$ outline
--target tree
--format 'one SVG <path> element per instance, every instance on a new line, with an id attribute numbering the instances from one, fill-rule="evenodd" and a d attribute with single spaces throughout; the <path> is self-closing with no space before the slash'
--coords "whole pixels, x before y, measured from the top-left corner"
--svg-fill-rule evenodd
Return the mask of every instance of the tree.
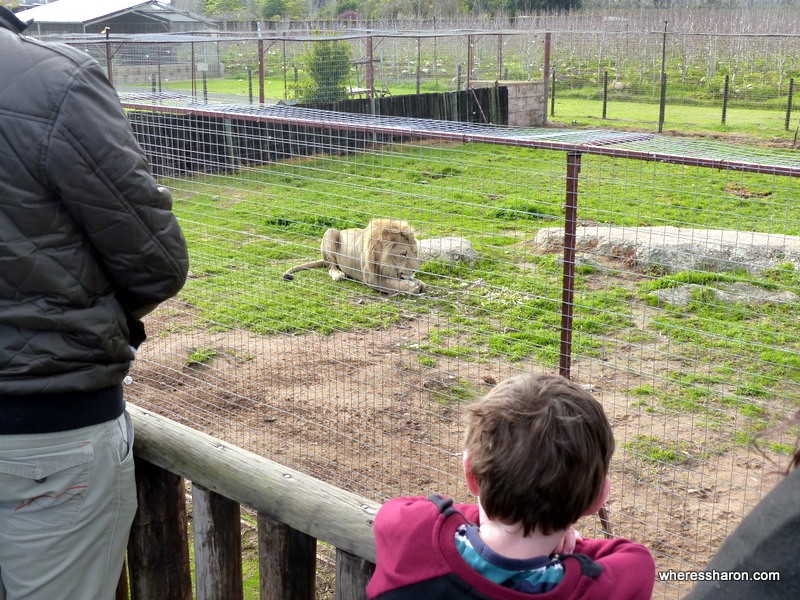
<path id="1" fill-rule="evenodd" d="M 478 14 L 482 13 L 497 14 L 507 14 L 513 16 L 525 14 L 538 14 L 543 12 L 576 10 L 581 8 L 582 4 L 582 0 L 466 0 L 466 6 L 472 14 Z"/>
<path id="2" fill-rule="evenodd" d="M 311 80 L 302 93 L 304 101 L 308 103 L 325 103 L 338 101 L 347 97 L 347 80 L 350 75 L 352 56 L 352 47 L 346 41 L 338 41 L 330 40 L 311 43 L 301 57 L 301 61 L 309 75 Z"/>
<path id="3" fill-rule="evenodd" d="M 259 10 L 261 17 L 267 20 L 276 20 L 284 17 L 287 13 L 287 8 L 285 0 L 265 0 L 259 4 L 260 10 Z"/>
<path id="4" fill-rule="evenodd" d="M 204 0 L 203 5 L 204 14 L 211 15 L 233 13 L 245 10 L 247 8 L 245 0 Z"/>
<path id="5" fill-rule="evenodd" d="M 334 14 L 337 15 L 350 11 L 358 13 L 360 9 L 360 2 L 357 0 L 339 0 L 336 4 L 334 10 Z"/>

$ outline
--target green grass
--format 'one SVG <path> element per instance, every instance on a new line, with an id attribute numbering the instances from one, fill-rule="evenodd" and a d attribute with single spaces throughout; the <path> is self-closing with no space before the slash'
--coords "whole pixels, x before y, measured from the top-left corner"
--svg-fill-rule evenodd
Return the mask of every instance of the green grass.
<path id="1" fill-rule="evenodd" d="M 193 252 L 193 275 L 185 292 L 213 327 L 242 326 L 259 333 L 290 332 L 316 330 L 324 333 L 356 327 L 383 327 L 395 322 L 404 310 L 426 310 L 464 301 L 478 315 L 501 315 L 500 329 L 513 331 L 509 335 L 495 332 L 485 341 L 489 351 L 520 357 L 530 354 L 523 341 L 535 339 L 543 359 L 551 358 L 558 345 L 553 331 L 559 319 L 560 271 L 556 256 L 531 256 L 515 243 L 543 226 L 559 226 L 563 191 L 559 186 L 534 190 L 536 199 L 521 198 L 524 193 L 508 175 L 511 168 L 532 179 L 552 168 L 554 153 L 471 144 L 456 154 L 451 149 L 413 148 L 406 153 L 306 159 L 301 167 L 279 165 L 238 173 L 234 201 L 221 202 L 210 190 L 227 189 L 230 180 L 224 176 L 208 176 L 192 181 L 173 182 L 180 190 L 175 204 Z M 282 281 L 280 274 L 290 261 L 316 258 L 318 240 L 328 227 L 344 228 L 362 225 L 377 212 L 404 214 L 425 237 L 480 231 L 474 242 L 483 259 L 474 267 L 428 263 L 419 278 L 435 282 L 437 291 L 420 300 L 364 303 L 346 314 L 333 310 L 321 316 L 319 307 L 344 302 L 360 285 L 350 282 L 332 286 L 323 270 L 301 273 L 297 277 L 317 282 L 299 289 Z M 643 200 L 639 187 L 608 190 L 607 175 L 625 164 L 602 157 L 585 157 L 581 216 L 586 219 L 632 226 L 687 220 L 687 212 L 698 227 L 736 227 L 744 221 L 773 221 L 780 216 L 787 233 L 800 233 L 800 209 L 795 201 L 798 183 L 787 181 L 766 200 L 742 204 L 739 197 L 725 192 L 729 174 L 706 170 L 692 177 L 691 196 L 668 180 L 687 177 L 686 168 L 660 164 L 646 170 L 659 198 Z M 626 292 L 610 290 L 578 297 L 593 316 L 577 322 L 578 346 L 601 331 L 627 326 L 627 314 L 613 309 L 624 304 Z M 768 177 L 737 173 L 739 184 L 774 189 Z M 467 294 L 462 293 L 461 282 L 472 280 L 478 271 L 485 285 Z M 225 289 L 226 302 L 219 302 L 220 289 Z M 593 179 L 592 172 L 603 172 L 603 179 Z M 511 226 L 517 234 L 512 237 L 505 235 Z M 770 277 L 784 277 L 778 270 Z"/>
<path id="2" fill-rule="evenodd" d="M 479 395 L 471 386 L 468 381 L 461 379 L 457 379 L 453 381 L 445 384 L 438 388 L 433 389 L 431 394 L 434 401 L 443 406 L 447 406 L 453 403 L 469 402 L 475 399 Z"/>
<path id="3" fill-rule="evenodd" d="M 212 330 L 245 329 L 260 334 L 350 331 L 387 328 L 418 314 L 436 314 L 439 322 L 415 348 L 421 367 L 434 368 L 447 360 L 533 363 L 552 369 L 559 363 L 563 274 L 560 255 L 533 253 L 528 243 L 542 227 L 562 227 L 564 158 L 562 153 L 475 144 L 394 146 L 390 152 L 302 158 L 240 171 L 235 175 L 210 175 L 164 182 L 175 191 L 175 209 L 190 245 L 192 274 L 181 297 L 196 309 L 195 325 Z M 790 407 L 800 402 L 793 391 L 800 382 L 800 348 L 794 323 L 800 322 L 798 305 L 750 305 L 717 303 L 710 289 L 697 292 L 687 308 L 657 305 L 651 292 L 688 283 L 713 287 L 737 282 L 800 293 L 800 272 L 789 262 L 759 274 L 691 272 L 662 275 L 647 272 L 628 285 L 613 286 L 617 272 L 589 267 L 577 269 L 572 340 L 574 356 L 600 358 L 618 351 L 619 344 L 656 345 L 669 341 L 671 354 L 686 368 L 629 390 L 647 410 L 696 414 L 720 429 L 740 418 L 758 428 L 782 416 L 787 408 L 773 410 L 769 399 L 780 398 Z M 800 182 L 791 179 L 585 155 L 581 172 L 579 217 L 585 221 L 630 226 L 673 224 L 703 228 L 741 228 L 800 235 Z M 451 235 L 468 236 L 481 257 L 474 266 L 433 261 L 423 264 L 418 277 L 430 286 L 423 295 L 386 298 L 355 281 L 332 282 L 324 269 L 300 272 L 291 283 L 281 279 L 285 268 L 319 257 L 319 240 L 326 229 L 362 226 L 373 216 L 403 216 L 415 226 L 421 238 Z M 467 385 L 458 384 L 440 394 L 442 403 L 472 397 Z M 634 312 L 649 304 L 655 312 L 645 329 L 634 327 Z M 186 362 L 197 367 L 214 358 L 213 350 L 197 348 Z"/>
<path id="4" fill-rule="evenodd" d="M 766 288 L 781 288 L 800 293 L 795 269 L 784 265 L 765 274 L 763 279 L 748 274 L 735 274 L 684 272 L 647 281 L 638 286 L 642 293 L 691 283 L 711 287 L 694 294 L 686 309 L 666 306 L 652 321 L 652 329 L 669 339 L 695 351 L 685 353 L 690 366 L 712 365 L 711 371 L 698 373 L 673 372 L 658 390 L 646 386 L 631 391 L 642 398 L 642 403 L 684 413 L 703 413 L 711 415 L 738 414 L 760 429 L 773 417 L 768 408 L 768 399 L 782 396 L 785 386 L 800 383 L 800 346 L 796 334 L 785 325 L 800 318 L 799 306 L 732 303 L 717 302 L 711 292 L 714 285 L 740 281 Z M 793 404 L 798 407 L 800 399 L 795 398 Z"/>
<path id="5" fill-rule="evenodd" d="M 748 138 L 755 143 L 767 141 L 780 141 L 788 145 L 793 144 L 797 126 L 797 118 L 791 121 L 789 131 L 785 130 L 785 108 L 759 108 L 727 107 L 725 125 L 722 121 L 722 106 L 706 106 L 667 103 L 664 117 L 663 132 L 737 139 Z M 659 117 L 659 102 L 609 100 L 607 104 L 606 119 L 602 119 L 602 100 L 571 97 L 559 97 L 557 92 L 555 104 L 555 114 L 548 117 L 548 121 L 569 127 L 627 129 L 657 132 Z"/>
<path id="6" fill-rule="evenodd" d="M 633 441 L 623 444 L 623 448 L 642 460 L 657 465 L 682 465 L 706 459 L 709 455 L 705 452 L 701 451 L 689 442 L 666 440 L 653 436 L 637 435 Z"/>
<path id="7" fill-rule="evenodd" d="M 217 351 L 211 348 L 201 347 L 195 349 L 190 353 L 185 362 L 185 366 L 192 368 L 197 368 L 209 362 L 218 355 Z"/>
<path id="8" fill-rule="evenodd" d="M 216 94 L 234 96 L 239 96 L 243 99 L 248 99 L 251 90 L 255 101 L 259 99 L 259 85 L 257 75 L 253 76 L 252 85 L 245 74 L 238 77 L 216 78 L 206 80 L 205 91 L 210 95 Z M 282 75 L 265 76 L 264 83 L 264 94 L 266 103 L 276 103 L 281 100 L 301 100 L 296 91 L 308 80 L 301 74 L 296 85 L 293 76 L 288 78 L 285 83 Z M 395 81 L 390 83 L 376 82 L 376 91 L 380 94 L 387 94 L 395 96 L 417 94 L 417 83 L 412 79 L 404 81 Z M 425 79 L 420 82 L 420 93 L 438 93 L 455 91 L 455 85 L 450 78 L 440 78 L 438 82 Z M 161 90 L 183 93 L 188 95 L 192 93 L 192 80 L 175 80 L 161 81 Z M 204 93 L 202 80 L 198 78 L 195 84 L 196 93 L 200 98 Z M 353 82 L 352 87 L 359 87 Z"/>

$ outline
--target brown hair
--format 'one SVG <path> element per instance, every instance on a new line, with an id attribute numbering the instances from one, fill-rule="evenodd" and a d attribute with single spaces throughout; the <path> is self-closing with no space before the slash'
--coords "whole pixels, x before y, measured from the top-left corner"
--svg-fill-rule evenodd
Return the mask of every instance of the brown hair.
<path id="1" fill-rule="evenodd" d="M 611 427 L 600 403 L 585 389 L 565 378 L 555 375 L 523 374 L 504 380 L 484 397 L 466 408 L 466 448 L 470 456 L 472 473 L 479 488 L 481 503 L 488 517 L 510 524 L 521 523 L 524 536 L 536 529 L 546 535 L 572 525 L 588 510 L 601 494 L 615 445 Z"/>

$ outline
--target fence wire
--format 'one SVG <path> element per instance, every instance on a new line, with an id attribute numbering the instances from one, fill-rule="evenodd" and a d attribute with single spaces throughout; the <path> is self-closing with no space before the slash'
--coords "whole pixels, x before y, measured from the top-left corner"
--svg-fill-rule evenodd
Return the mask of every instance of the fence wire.
<path id="1" fill-rule="evenodd" d="M 614 427 L 618 448 L 611 469 L 612 491 L 608 505 L 613 533 L 649 545 L 661 571 L 702 568 L 730 530 L 779 479 L 771 473 L 786 464 L 794 446 L 794 431 L 772 432 L 800 407 L 800 209 L 797 205 L 800 162 L 789 152 L 624 132 L 509 128 L 427 120 L 355 115 L 291 107 L 205 105 L 180 95 L 149 94 L 123 97 L 141 144 L 175 198 L 174 209 L 190 243 L 191 275 L 182 293 L 147 319 L 150 338 L 139 353 L 127 391 L 128 400 L 380 502 L 393 495 L 441 493 L 468 500 L 460 465 L 462 407 L 508 375 L 522 371 L 566 372 L 600 398 Z M 417 277 L 428 286 L 422 294 L 385 296 L 356 281 L 333 281 L 324 268 L 298 272 L 292 281 L 282 279 L 286 269 L 317 258 L 325 229 L 363 227 L 374 217 L 402 217 L 415 228 L 423 258 Z M 657 584 L 655 597 L 677 598 L 688 588 L 676 582 Z M 585 535 L 603 535 L 597 518 L 586 518 L 579 527 Z M 567 273 L 574 277 L 566 322 L 564 295 Z M 575 200 L 575 214 L 564 211 Z"/>
<path id="2" fill-rule="evenodd" d="M 638 15 L 597 21 L 595 29 L 577 29 L 589 23 L 559 19 L 541 20 L 504 29 L 391 31 L 353 29 L 314 35 L 298 31 L 269 32 L 259 36 L 159 35 L 115 36 L 86 35 L 60 38 L 86 51 L 104 65 L 120 92 L 176 92 L 206 103 L 306 103 L 314 80 L 309 51 L 320 44 L 338 43 L 347 46 L 350 64 L 340 90 L 345 97 L 394 96 L 455 91 L 483 86 L 498 81 L 539 82 L 546 78 L 550 97 L 549 120 L 572 127 L 621 126 L 648 130 L 733 132 L 795 145 L 798 131 L 797 94 L 800 51 L 797 34 L 767 32 L 755 27 L 744 29 L 735 24 L 708 21 L 705 31 L 699 23 L 681 23 L 682 19 L 659 21 Z"/>

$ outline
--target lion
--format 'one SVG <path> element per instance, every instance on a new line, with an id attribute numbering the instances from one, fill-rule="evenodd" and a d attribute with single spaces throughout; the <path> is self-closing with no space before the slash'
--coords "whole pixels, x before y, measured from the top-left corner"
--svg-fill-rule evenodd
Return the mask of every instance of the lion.
<path id="1" fill-rule="evenodd" d="M 393 294 L 402 293 L 419 294 L 425 289 L 425 284 L 414 278 L 419 267 L 418 248 L 413 228 L 405 220 L 378 218 L 370 220 L 365 229 L 357 228 L 339 230 L 331 228 L 326 231 L 321 242 L 322 259 L 287 269 L 283 276 L 287 280 L 293 280 L 293 273 L 303 270 L 328 267 L 332 280 L 338 281 L 348 277 L 361 282 L 383 293 Z"/>

